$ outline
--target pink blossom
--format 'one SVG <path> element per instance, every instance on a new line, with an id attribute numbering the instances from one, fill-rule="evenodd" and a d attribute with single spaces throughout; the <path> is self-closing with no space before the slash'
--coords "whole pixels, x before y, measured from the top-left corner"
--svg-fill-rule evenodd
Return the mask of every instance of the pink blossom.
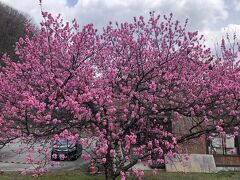
<path id="1" fill-rule="evenodd" d="M 151 165 L 153 164 L 152 159 L 150 159 L 147 161 L 148 165 L 152 166 Z"/>
<path id="2" fill-rule="evenodd" d="M 189 155 L 184 155 L 184 160 L 188 161 L 190 159 Z"/>
<path id="3" fill-rule="evenodd" d="M 152 175 L 155 176 L 156 176 L 158 171 L 156 170 L 158 169 L 154 169 L 152 172 Z"/>
<path id="4" fill-rule="evenodd" d="M 112 149 L 110 151 L 110 156 L 113 157 L 114 157 L 115 153 L 115 151 L 116 150 Z"/>
<path id="5" fill-rule="evenodd" d="M 102 162 L 105 163 L 107 159 L 106 158 L 102 158 Z"/>
<path id="6" fill-rule="evenodd" d="M 120 173 L 121 179 L 122 180 L 126 180 L 125 174 L 122 170 Z"/>
<path id="7" fill-rule="evenodd" d="M 52 158 L 54 159 L 57 159 L 57 154 L 52 154 Z"/>
<path id="8" fill-rule="evenodd" d="M 91 155 L 86 154 L 82 154 L 81 157 L 82 159 L 86 160 L 90 160 L 91 159 Z"/>
<path id="9" fill-rule="evenodd" d="M 64 154 L 60 154 L 59 156 L 60 160 L 64 160 L 65 159 L 65 155 Z"/>
<path id="10" fill-rule="evenodd" d="M 152 149 L 152 142 L 150 142 L 152 141 L 148 142 L 148 148 L 151 149 Z"/>
<path id="11" fill-rule="evenodd" d="M 27 171 L 25 170 L 24 169 L 21 173 L 21 175 L 26 176 L 27 175 Z"/>

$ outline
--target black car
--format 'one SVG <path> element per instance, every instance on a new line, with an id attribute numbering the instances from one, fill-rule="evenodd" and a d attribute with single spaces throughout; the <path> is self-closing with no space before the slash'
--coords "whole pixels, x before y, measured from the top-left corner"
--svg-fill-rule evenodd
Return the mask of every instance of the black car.
<path id="1" fill-rule="evenodd" d="M 55 141 L 53 144 L 52 150 L 51 153 L 51 159 L 53 160 L 57 160 L 61 159 L 60 156 L 62 153 L 65 157 L 65 159 L 70 160 L 76 160 L 80 155 L 81 157 L 82 151 L 82 146 L 77 142 L 79 141 L 71 141 L 63 139 L 58 140 L 60 141 Z M 56 154 L 56 157 L 53 157 L 54 154 Z"/>

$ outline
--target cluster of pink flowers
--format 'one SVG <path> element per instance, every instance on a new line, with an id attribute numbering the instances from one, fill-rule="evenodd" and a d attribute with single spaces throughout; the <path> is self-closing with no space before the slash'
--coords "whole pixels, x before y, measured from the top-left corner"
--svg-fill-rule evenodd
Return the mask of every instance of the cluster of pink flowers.
<path id="1" fill-rule="evenodd" d="M 134 176 L 138 177 L 139 180 L 142 180 L 144 176 L 144 172 L 141 170 L 137 168 L 134 168 L 133 171 Z"/>
<path id="2" fill-rule="evenodd" d="M 91 155 L 87 154 L 82 154 L 81 157 L 83 160 L 90 160 L 91 159 Z"/>
<path id="3" fill-rule="evenodd" d="M 65 159 L 65 155 L 64 154 L 60 154 L 59 156 L 60 160 L 64 160 Z"/>

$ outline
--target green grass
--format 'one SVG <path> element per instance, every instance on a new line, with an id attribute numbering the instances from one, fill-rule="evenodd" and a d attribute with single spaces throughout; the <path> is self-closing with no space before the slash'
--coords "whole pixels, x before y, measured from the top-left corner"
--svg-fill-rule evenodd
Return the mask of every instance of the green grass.
<path id="1" fill-rule="evenodd" d="M 20 173 L 16 172 L 11 173 L 7 172 L 1 175 L 0 176 L 0 180 L 30 180 L 34 179 L 41 180 L 104 180 L 104 175 L 98 175 L 90 176 L 89 173 L 85 172 L 75 171 L 69 171 L 65 172 L 50 172 L 41 176 L 37 178 L 35 176 L 35 178 L 30 175 L 24 176 L 20 175 Z"/>
<path id="2" fill-rule="evenodd" d="M 156 175 L 158 176 L 152 176 L 150 171 L 145 173 L 146 177 L 146 178 L 143 179 L 150 180 L 240 180 L 240 172 L 228 172 L 210 173 L 172 173 L 160 172 Z"/>
<path id="3" fill-rule="evenodd" d="M 167 173 L 163 171 L 159 171 L 157 175 L 158 176 L 152 176 L 151 172 L 145 172 L 145 175 L 144 180 L 240 180 L 240 172 L 222 172 L 209 174 L 199 173 Z M 7 172 L 0 175 L 0 180 L 30 180 L 34 179 L 41 180 L 104 180 L 104 176 L 103 174 L 91 176 L 86 172 L 74 171 L 69 171 L 67 172 L 54 172 L 48 173 L 38 178 L 34 178 L 30 175 L 26 176 L 21 176 L 19 173 L 15 172 L 11 173 Z M 128 180 L 134 180 L 137 178 L 131 177 L 129 177 Z"/>

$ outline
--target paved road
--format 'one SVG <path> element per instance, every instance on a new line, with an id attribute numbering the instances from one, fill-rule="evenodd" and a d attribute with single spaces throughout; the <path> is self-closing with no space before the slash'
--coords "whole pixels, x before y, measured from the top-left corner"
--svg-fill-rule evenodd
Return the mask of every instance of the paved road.
<path id="1" fill-rule="evenodd" d="M 26 159 L 25 161 L 26 153 L 27 152 L 24 152 L 20 154 L 16 153 L 16 150 L 19 149 L 20 144 L 18 143 L 12 143 L 14 144 L 9 144 L 2 149 L 0 149 L 0 171 L 21 171 L 26 169 L 27 170 L 31 170 L 33 169 L 33 165 L 31 164 L 26 164 Z M 48 167 L 50 171 L 65 170 L 73 170 L 82 169 L 88 165 L 89 163 L 89 161 L 85 161 L 80 158 L 76 159 L 78 160 L 72 161 L 58 161 L 60 164 L 60 166 L 56 167 L 52 167 L 49 165 Z M 36 157 L 40 155 L 38 154 L 34 154 L 32 155 Z"/>

